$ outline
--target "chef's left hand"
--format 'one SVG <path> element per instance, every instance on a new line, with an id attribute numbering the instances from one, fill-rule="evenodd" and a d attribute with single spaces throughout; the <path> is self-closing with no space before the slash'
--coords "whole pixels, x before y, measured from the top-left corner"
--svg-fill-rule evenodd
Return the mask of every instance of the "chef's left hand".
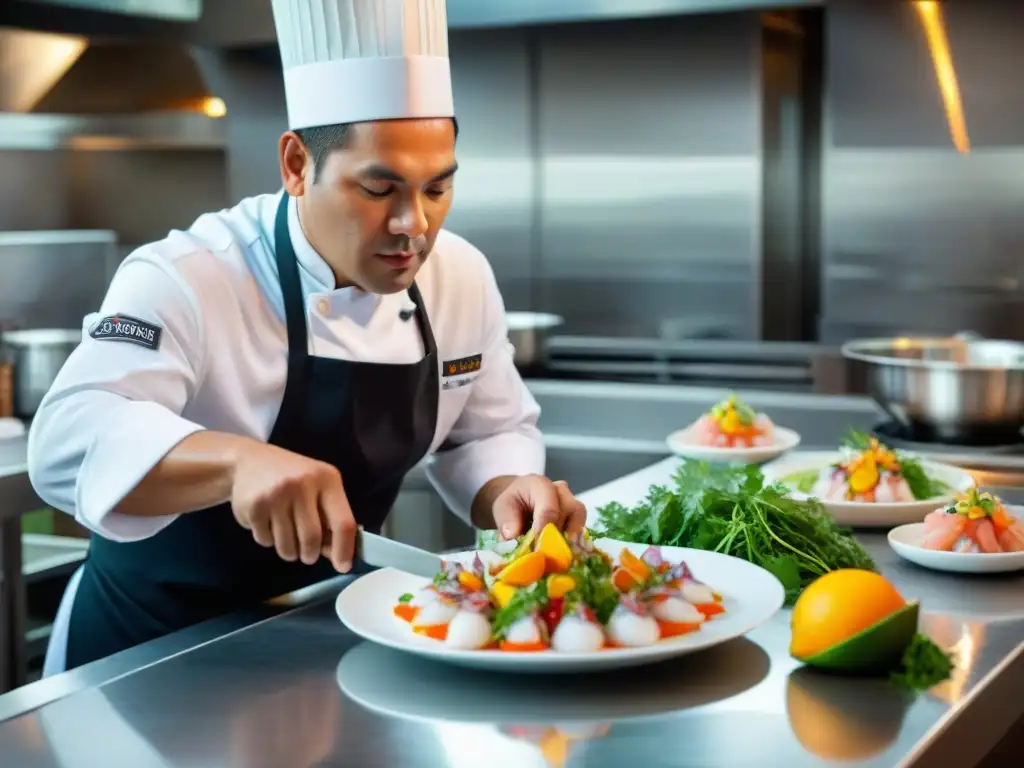
<path id="1" fill-rule="evenodd" d="M 492 507 L 494 522 L 502 538 L 508 539 L 519 536 L 531 527 L 539 531 L 548 523 L 553 523 L 560 529 L 573 533 L 580 531 L 586 523 L 586 508 L 575 498 L 565 481 L 553 481 L 541 475 L 524 475 L 515 478 L 496 498 Z"/>

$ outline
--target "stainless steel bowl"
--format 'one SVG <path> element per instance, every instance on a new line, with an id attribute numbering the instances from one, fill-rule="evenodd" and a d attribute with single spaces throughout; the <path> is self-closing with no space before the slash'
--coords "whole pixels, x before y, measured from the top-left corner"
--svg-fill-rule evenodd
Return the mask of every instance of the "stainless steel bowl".
<path id="1" fill-rule="evenodd" d="M 882 409 L 907 430 L 913 440 L 951 442 L 966 445 L 1015 443 L 1019 441 L 1024 423 L 1024 344 L 1009 341 L 954 337 L 950 338 L 896 338 L 855 340 L 842 345 L 842 355 L 865 366 L 869 393 Z"/>
<path id="2" fill-rule="evenodd" d="M 65 329 L 33 329 L 7 332 L 3 333 L 3 341 L 13 352 L 14 374 L 14 385 L 13 400 L 15 415 L 21 418 L 29 418 L 33 416 L 66 360 L 79 344 L 82 336 L 81 330 Z"/>
<path id="3" fill-rule="evenodd" d="M 553 314 L 529 312 L 507 312 L 506 317 L 509 339 L 514 348 L 514 363 L 521 369 L 543 364 L 547 359 L 547 342 L 551 331 L 565 323 L 563 318 Z"/>

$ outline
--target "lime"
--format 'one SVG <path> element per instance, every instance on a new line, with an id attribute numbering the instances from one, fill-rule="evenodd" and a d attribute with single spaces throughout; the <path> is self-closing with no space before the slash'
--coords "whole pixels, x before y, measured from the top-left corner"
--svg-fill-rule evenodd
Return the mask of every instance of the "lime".
<path id="1" fill-rule="evenodd" d="M 910 603 L 856 634 L 802 660 L 809 666 L 836 671 L 854 673 L 881 673 L 891 671 L 897 668 L 904 653 L 918 629 L 919 602 Z"/>

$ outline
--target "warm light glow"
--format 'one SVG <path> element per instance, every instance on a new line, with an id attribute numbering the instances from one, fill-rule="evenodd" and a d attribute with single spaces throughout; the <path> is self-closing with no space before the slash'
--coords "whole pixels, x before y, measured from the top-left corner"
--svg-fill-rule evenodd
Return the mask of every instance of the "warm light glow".
<path id="1" fill-rule="evenodd" d="M 0 30 L 0 73 L 4 87 L 0 100 L 0 111 L 30 113 L 52 88 L 78 60 L 87 47 L 87 40 L 81 37 L 17 30 Z"/>
<path id="2" fill-rule="evenodd" d="M 970 142 L 963 112 L 958 83 L 940 3 L 935 0 L 915 0 L 914 6 L 922 24 L 931 56 L 945 111 L 953 144 L 960 153 L 970 152 Z"/>
<path id="3" fill-rule="evenodd" d="M 227 111 L 226 106 L 223 100 L 217 97 L 208 97 L 203 101 L 202 110 L 209 118 L 221 118 L 226 116 Z"/>

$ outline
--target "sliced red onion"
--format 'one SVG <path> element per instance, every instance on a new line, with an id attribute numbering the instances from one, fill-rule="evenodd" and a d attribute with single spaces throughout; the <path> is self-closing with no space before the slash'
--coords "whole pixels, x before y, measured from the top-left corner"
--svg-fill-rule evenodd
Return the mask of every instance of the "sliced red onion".
<path id="1" fill-rule="evenodd" d="M 664 562 L 663 558 L 659 549 L 652 546 L 645 550 L 641 557 L 642 561 L 652 568 L 656 569 L 660 567 Z"/>
<path id="2" fill-rule="evenodd" d="M 670 570 L 670 580 L 675 581 L 683 579 L 690 579 L 696 581 L 693 577 L 692 573 L 685 562 L 679 562 L 681 563 L 674 564 Z"/>
<path id="3" fill-rule="evenodd" d="M 475 575 L 483 579 L 486 570 L 484 564 L 477 552 L 474 557 L 472 564 L 472 570 Z"/>
<path id="4" fill-rule="evenodd" d="M 462 609 L 477 613 L 482 613 L 486 611 L 490 608 L 490 601 L 486 594 L 481 592 L 475 592 L 464 595 L 461 605 Z"/>
<path id="5" fill-rule="evenodd" d="M 645 603 L 631 594 L 625 594 L 620 598 L 619 605 L 630 612 L 638 616 L 645 616 L 647 613 L 647 607 Z"/>
<path id="6" fill-rule="evenodd" d="M 446 561 L 444 564 L 445 578 L 451 580 L 457 580 L 460 573 L 465 570 L 461 563 L 453 561 Z"/>

